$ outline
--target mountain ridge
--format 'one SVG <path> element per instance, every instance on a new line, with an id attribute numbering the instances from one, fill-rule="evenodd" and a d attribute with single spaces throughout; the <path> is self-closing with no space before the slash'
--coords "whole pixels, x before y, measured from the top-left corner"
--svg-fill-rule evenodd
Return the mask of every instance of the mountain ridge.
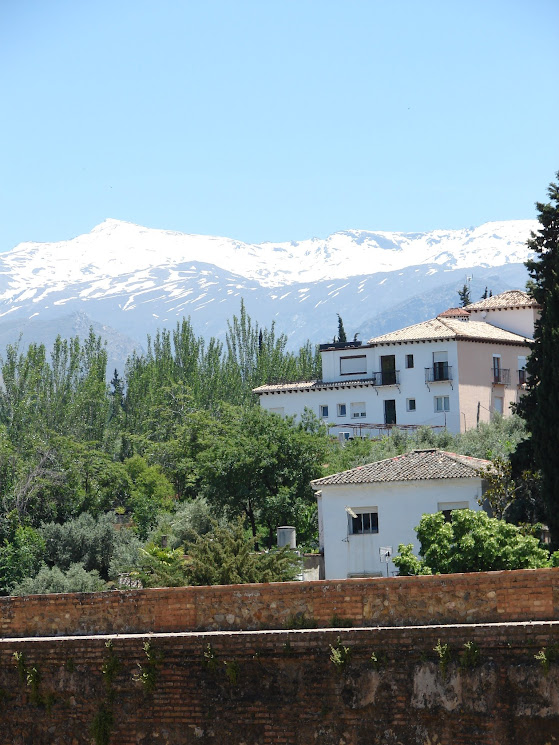
<path id="1" fill-rule="evenodd" d="M 538 224 L 535 220 L 490 222 L 476 228 L 410 233 L 355 230 L 341 231 L 323 239 L 314 238 L 299 242 L 252 244 L 214 236 L 198 236 L 147 228 L 109 218 L 86 234 L 67 241 L 51 243 L 24 242 L 0 257 L 0 323 L 10 327 L 10 333 L 17 331 L 18 321 L 26 328 L 25 339 L 31 338 L 35 326 L 41 342 L 40 321 L 50 325 L 49 339 L 58 319 L 80 313 L 114 331 L 113 340 L 122 334 L 116 350 L 129 349 L 132 339 L 140 350 L 148 335 L 163 327 L 172 327 L 184 316 L 189 315 L 198 334 L 223 338 L 227 329 L 226 321 L 238 312 L 242 297 L 251 316 L 267 327 L 275 320 L 278 330 L 287 332 L 291 348 L 310 340 L 316 343 L 331 339 L 336 329 L 336 313 L 343 316 L 347 332 L 360 332 L 362 338 L 425 319 L 425 312 L 434 316 L 459 300 L 455 294 L 469 276 L 473 300 L 488 286 L 494 292 L 523 287 L 528 277 L 523 262 L 531 255 L 525 241 Z M 10 342 L 1 333 L 1 342 Z"/>

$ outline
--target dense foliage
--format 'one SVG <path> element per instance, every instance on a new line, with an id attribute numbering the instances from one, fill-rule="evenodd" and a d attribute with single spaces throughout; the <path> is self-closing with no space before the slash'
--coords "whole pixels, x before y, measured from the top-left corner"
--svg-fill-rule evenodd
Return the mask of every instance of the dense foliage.
<path id="1" fill-rule="evenodd" d="M 329 442 L 324 429 L 311 416 L 300 425 L 259 409 L 251 389 L 275 378 L 307 378 L 320 376 L 319 356 L 309 343 L 295 354 L 286 350 L 287 337 L 253 323 L 241 303 L 240 315 L 230 322 L 225 343 L 197 338 L 188 319 L 148 341 L 148 353 L 131 357 L 122 375 L 117 370 L 106 384 L 106 352 L 102 340 L 91 332 L 85 341 L 57 339 L 50 353 L 42 345 L 8 346 L 0 367 L 3 383 L 0 389 L 0 592 L 19 592 L 100 589 L 124 573 L 167 584 L 186 581 L 182 568 L 185 551 L 211 530 L 212 520 L 242 520 L 260 545 L 273 545 L 277 524 L 295 524 L 303 541 L 312 542 L 316 532 L 316 508 L 309 481 L 323 474 L 322 465 Z"/>
<path id="2" fill-rule="evenodd" d="M 479 457 L 507 459 L 527 435 L 519 417 L 495 420 L 461 436 L 421 427 L 414 435 L 393 429 L 391 435 L 377 440 L 354 440 L 344 445 L 329 436 L 326 426 L 307 410 L 298 422 L 261 410 L 251 389 L 270 380 L 320 377 L 319 355 L 308 343 L 295 354 L 286 350 L 287 338 L 252 322 L 241 305 L 240 315 L 229 324 L 225 343 L 197 338 L 188 319 L 150 340 L 146 355 L 136 355 L 106 383 L 106 354 L 103 342 L 91 332 L 85 341 L 57 339 L 50 353 L 41 345 L 9 346 L 0 366 L 4 386 L 0 387 L 0 593 L 16 593 L 94 590 L 119 585 L 135 587 L 207 582 L 281 580 L 299 570 L 289 553 L 273 551 L 277 525 L 294 525 L 302 548 L 317 548 L 317 504 L 310 486 L 311 479 L 420 448 L 437 447 Z M 531 481 L 526 488 L 506 482 L 504 499 L 500 483 L 495 484 L 496 499 L 507 514 L 533 515 Z"/>
<path id="3" fill-rule="evenodd" d="M 542 548 L 537 538 L 518 527 L 497 518 L 490 518 L 484 511 L 456 510 L 451 513 L 451 521 L 446 521 L 442 512 L 424 515 L 416 529 L 420 545 L 420 559 L 414 555 L 412 544 L 399 546 L 399 556 L 394 557 L 394 563 L 402 575 L 489 571 L 494 570 L 532 568 L 549 566 L 551 562 L 548 551 Z"/>
<path id="4" fill-rule="evenodd" d="M 557 445 L 559 441 L 559 349 L 559 184 L 551 183 L 548 189 L 549 203 L 537 203 L 538 217 L 540 228 L 537 233 L 533 233 L 528 245 L 537 256 L 526 263 L 531 279 L 528 288 L 530 294 L 541 306 L 541 315 L 536 324 L 531 353 L 527 361 L 528 391 L 518 404 L 518 413 L 525 419 L 530 435 L 529 445 L 526 449 L 524 461 L 534 461 L 541 473 L 541 492 L 545 506 L 545 518 L 549 526 L 554 547 L 559 547 L 559 464 L 557 457 Z"/>

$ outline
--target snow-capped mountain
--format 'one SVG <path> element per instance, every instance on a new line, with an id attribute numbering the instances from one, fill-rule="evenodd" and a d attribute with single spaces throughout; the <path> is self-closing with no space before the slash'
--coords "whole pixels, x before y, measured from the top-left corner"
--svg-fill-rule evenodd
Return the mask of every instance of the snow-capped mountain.
<path id="1" fill-rule="evenodd" d="M 336 327 L 336 312 L 343 316 L 347 333 L 359 331 L 364 335 L 414 322 L 456 303 L 456 290 L 471 275 L 472 299 L 488 285 L 494 292 L 525 285 L 526 273 L 523 263 L 530 254 L 525 242 L 538 223 L 530 220 L 485 223 L 481 227 L 459 230 L 438 230 L 425 233 L 397 233 L 351 230 L 298 242 L 251 244 L 220 237 L 192 235 L 146 228 L 110 218 L 86 234 L 59 243 L 23 243 L 0 257 L 0 343 L 5 341 L 2 326 L 17 330 L 19 318 L 29 337 L 32 319 L 56 326 L 56 319 L 78 313 L 83 326 L 83 312 L 99 323 L 109 325 L 141 343 L 158 327 L 171 327 L 183 316 L 190 316 L 199 334 L 223 336 L 228 318 L 237 313 L 242 296 L 251 315 L 267 326 L 275 318 L 278 330 L 287 332 L 294 347 L 308 338 L 316 342 L 331 339 Z"/>

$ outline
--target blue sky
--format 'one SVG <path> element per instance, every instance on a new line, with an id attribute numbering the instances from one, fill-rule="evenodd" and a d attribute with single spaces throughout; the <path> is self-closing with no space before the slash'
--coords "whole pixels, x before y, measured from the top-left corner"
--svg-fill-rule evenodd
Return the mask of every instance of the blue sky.
<path id="1" fill-rule="evenodd" d="M 556 74 L 559 67 L 559 3 L 555 0 L 336 0 L 157 0 L 2 0 L 0 7 L 0 71 L 4 112 L 0 122 L 0 252 L 26 240 L 45 241 L 63 240 L 88 231 L 107 217 L 184 232 L 225 235 L 251 242 L 304 239 L 350 228 L 411 231 L 467 227 L 488 221 L 535 217 L 534 201 L 545 198 L 547 185 L 559 168 L 559 99 Z"/>

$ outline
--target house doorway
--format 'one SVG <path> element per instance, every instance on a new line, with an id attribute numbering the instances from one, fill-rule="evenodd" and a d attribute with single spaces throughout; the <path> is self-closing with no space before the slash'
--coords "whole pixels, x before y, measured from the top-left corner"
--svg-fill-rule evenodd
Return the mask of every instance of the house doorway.
<path id="1" fill-rule="evenodd" d="M 384 420 L 386 425 L 396 425 L 396 404 L 395 400 L 384 400 Z"/>

